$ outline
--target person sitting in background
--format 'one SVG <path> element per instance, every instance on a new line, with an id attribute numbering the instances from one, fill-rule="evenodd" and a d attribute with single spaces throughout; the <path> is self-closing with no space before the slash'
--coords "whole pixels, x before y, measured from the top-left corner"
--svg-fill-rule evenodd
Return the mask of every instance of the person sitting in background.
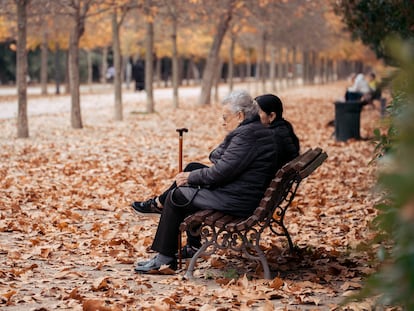
<path id="1" fill-rule="evenodd" d="M 374 72 L 370 72 L 368 76 L 368 83 L 370 88 L 371 94 L 371 100 L 381 100 L 381 98 L 382 92 L 380 87 L 379 82 L 376 77 L 376 75 Z"/>
<path id="2" fill-rule="evenodd" d="M 263 194 L 270 181 L 274 176 L 276 169 L 282 166 L 280 156 L 284 152 L 277 148 L 284 148 L 272 129 L 264 127 L 259 118 L 257 102 L 253 100 L 247 92 L 241 91 L 235 91 L 223 100 L 223 125 L 229 132 L 221 144 L 211 152 L 210 159 L 213 164 L 210 168 L 206 166 L 189 172 L 182 172 L 177 175 L 175 181 L 176 187 L 168 191 L 164 204 L 154 240 L 151 248 L 159 253 L 150 260 L 139 262 L 134 270 L 138 273 L 148 273 L 158 269 L 163 265 L 168 265 L 175 270 L 177 263 L 175 255 L 177 253 L 179 226 L 186 216 L 203 209 L 212 209 L 236 216 L 245 217 L 249 216 L 258 205 Z M 200 236 L 193 236 L 187 231 L 187 244 L 191 247 L 197 248 L 201 245 Z"/>
<path id="3" fill-rule="evenodd" d="M 358 73 L 353 80 L 353 84 L 348 88 L 345 95 L 345 99 L 346 101 L 359 100 L 369 100 L 370 94 L 371 94 L 371 90 L 367 81 L 362 73 Z"/>

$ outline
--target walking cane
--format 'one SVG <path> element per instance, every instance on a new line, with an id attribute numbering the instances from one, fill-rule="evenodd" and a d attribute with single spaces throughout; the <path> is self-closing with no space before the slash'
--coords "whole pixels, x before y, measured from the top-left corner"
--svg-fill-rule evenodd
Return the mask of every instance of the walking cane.
<path id="1" fill-rule="evenodd" d="M 188 132 L 188 129 L 186 128 L 180 128 L 175 130 L 179 133 L 179 172 L 182 172 L 182 164 L 183 150 L 182 152 L 183 144 L 183 132 Z"/>
<path id="2" fill-rule="evenodd" d="M 188 129 L 186 128 L 180 128 L 175 130 L 179 133 L 179 172 L 182 172 L 182 163 L 183 153 L 182 148 L 183 150 L 183 134 L 184 132 L 188 132 Z M 182 269 L 182 255 L 181 251 L 182 245 L 182 240 L 181 231 L 179 231 L 178 240 L 178 259 L 179 269 Z"/>

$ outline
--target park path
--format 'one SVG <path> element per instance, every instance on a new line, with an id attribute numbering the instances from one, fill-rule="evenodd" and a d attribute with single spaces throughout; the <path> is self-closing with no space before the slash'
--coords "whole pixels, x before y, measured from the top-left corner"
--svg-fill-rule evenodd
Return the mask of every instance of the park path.
<path id="1" fill-rule="evenodd" d="M 31 86 L 28 90 L 28 114 L 29 116 L 70 112 L 71 106 L 71 98 L 69 94 L 58 95 L 54 95 L 53 90 L 49 90 L 49 95 L 40 96 L 40 88 L 36 86 Z M 112 85 L 106 84 L 102 85 L 95 84 L 81 87 L 81 106 L 82 110 L 97 109 L 112 107 L 114 102 L 113 90 Z M 0 90 L 0 119 L 10 119 L 17 117 L 17 104 L 16 89 L 13 87 L 2 87 Z M 146 99 L 146 92 L 135 92 L 132 90 L 124 89 L 122 94 L 124 102 L 144 102 Z M 153 98 L 160 99 L 167 99 L 172 97 L 172 89 L 168 88 L 155 89 Z M 180 89 L 180 95 L 182 98 L 193 97 L 200 88 L 184 88 L 185 92 Z"/>
<path id="2" fill-rule="evenodd" d="M 28 114 L 29 116 L 70 112 L 71 108 L 71 98 L 69 94 L 55 95 L 55 87 L 49 84 L 48 91 L 48 95 L 41 95 L 40 86 L 29 86 L 27 91 L 28 97 Z M 114 92 L 112 84 L 94 84 L 90 85 L 83 85 L 80 87 L 81 97 L 81 110 L 98 110 L 108 108 L 112 108 L 114 104 Z M 11 119 L 17 117 L 17 91 L 15 86 L 2 86 L 0 89 L 0 119 Z M 140 92 L 134 91 L 132 87 L 128 88 L 124 84 L 123 89 L 122 98 L 124 103 L 146 103 L 146 93 L 143 91 Z M 179 88 L 179 94 L 180 102 L 185 102 L 197 98 L 201 91 L 200 85 L 195 86 L 187 86 Z M 153 96 L 155 101 L 171 100 L 173 95 L 173 91 L 171 87 L 164 87 L 162 88 L 154 88 L 154 92 Z M 248 83 L 238 83 L 235 87 L 245 89 L 253 94 L 261 92 L 258 89 L 258 84 Z M 228 86 L 224 84 L 218 88 L 219 96 L 226 94 L 229 90 Z"/>
<path id="3" fill-rule="evenodd" d="M 50 95 L 40 95 L 40 87 L 36 86 L 29 86 L 28 91 L 28 116 L 48 114 L 55 114 L 65 112 L 70 112 L 71 106 L 71 99 L 70 94 L 54 95 L 54 88 L 50 85 L 48 91 Z M 108 84 L 94 84 L 92 85 L 85 85 L 81 86 L 81 109 L 83 110 L 108 108 L 113 106 L 114 102 L 114 93 L 112 85 Z M 0 87 L 0 119 L 9 119 L 17 117 L 17 92 L 15 87 Z M 141 103 L 146 101 L 146 93 L 143 91 L 139 92 L 135 91 L 131 88 L 127 89 L 124 85 L 122 96 L 124 102 Z M 179 89 L 179 93 L 180 101 L 193 100 L 200 94 L 201 86 L 187 86 Z M 154 88 L 154 100 L 161 100 L 172 99 L 173 92 L 171 87 L 165 88 Z M 228 92 L 228 85 L 223 85 L 219 87 L 219 94 L 221 95 Z M 244 84 L 239 84 L 238 87 L 251 89 L 250 85 Z"/>

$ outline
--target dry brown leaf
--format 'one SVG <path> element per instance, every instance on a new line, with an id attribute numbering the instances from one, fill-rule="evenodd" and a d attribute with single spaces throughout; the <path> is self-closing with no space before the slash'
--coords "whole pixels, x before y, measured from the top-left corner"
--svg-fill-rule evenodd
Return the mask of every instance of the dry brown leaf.
<path id="1" fill-rule="evenodd" d="M 277 277 L 275 278 L 270 282 L 269 287 L 273 288 L 273 289 L 277 290 L 281 288 L 283 286 L 284 282 L 281 278 Z"/>
<path id="2" fill-rule="evenodd" d="M 14 290 L 9 290 L 9 291 L 3 294 L 0 295 L 5 298 L 7 300 L 7 304 L 9 304 L 12 297 L 14 295 L 18 292 Z"/>
<path id="3" fill-rule="evenodd" d="M 77 288 L 75 288 L 70 292 L 69 296 L 66 297 L 66 299 L 74 299 L 80 301 L 84 300 L 83 299 L 82 295 L 79 292 L 79 288 L 75 287 Z"/>
<path id="4" fill-rule="evenodd" d="M 340 288 L 345 291 L 346 291 L 350 289 L 358 289 L 362 287 L 361 283 L 351 282 L 345 282 Z"/>
<path id="5" fill-rule="evenodd" d="M 92 285 L 92 290 L 95 291 L 104 291 L 109 289 L 110 285 L 109 277 L 108 277 L 104 276 L 106 277 L 101 277 L 95 280 L 94 281 Z"/>
<path id="6" fill-rule="evenodd" d="M 106 301 L 87 299 L 89 300 L 84 300 L 82 305 L 83 309 L 81 310 L 86 311 L 119 311 L 123 310 L 119 307 L 117 306 L 107 306 L 105 302 Z"/>

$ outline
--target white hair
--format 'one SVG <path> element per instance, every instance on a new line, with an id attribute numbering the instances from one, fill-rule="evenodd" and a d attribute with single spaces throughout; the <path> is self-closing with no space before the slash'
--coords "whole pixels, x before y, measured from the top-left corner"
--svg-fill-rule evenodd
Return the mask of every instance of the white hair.
<path id="1" fill-rule="evenodd" d="M 246 119 L 255 116 L 259 111 L 257 103 L 250 95 L 247 91 L 243 90 L 235 90 L 225 97 L 222 101 L 222 105 L 229 105 L 231 111 L 235 113 L 240 111 L 244 113 Z"/>

